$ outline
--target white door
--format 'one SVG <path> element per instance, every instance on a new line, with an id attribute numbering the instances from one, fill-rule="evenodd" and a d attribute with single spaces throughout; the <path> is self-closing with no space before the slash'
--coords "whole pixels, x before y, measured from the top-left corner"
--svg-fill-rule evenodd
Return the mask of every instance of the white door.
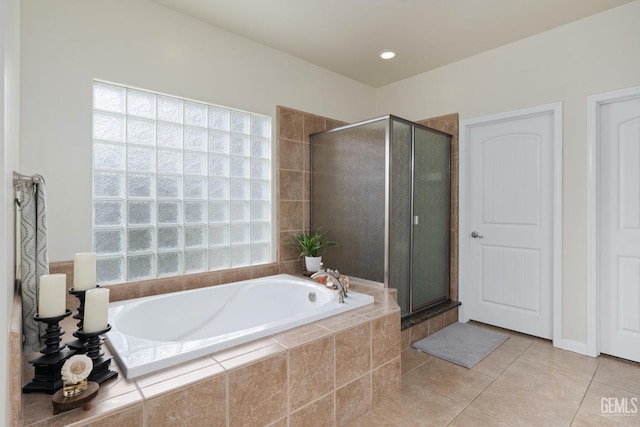
<path id="1" fill-rule="evenodd" d="M 640 99 L 636 98 L 600 105 L 600 132 L 598 137 L 600 154 L 599 213 L 600 228 L 599 239 L 599 250 L 600 352 L 640 362 Z"/>
<path id="2" fill-rule="evenodd" d="M 553 336 L 553 252 L 554 118 L 553 112 L 548 112 L 474 125 L 469 130 L 468 226 L 467 245 L 468 249 L 467 302 L 467 318 L 548 339 Z"/>

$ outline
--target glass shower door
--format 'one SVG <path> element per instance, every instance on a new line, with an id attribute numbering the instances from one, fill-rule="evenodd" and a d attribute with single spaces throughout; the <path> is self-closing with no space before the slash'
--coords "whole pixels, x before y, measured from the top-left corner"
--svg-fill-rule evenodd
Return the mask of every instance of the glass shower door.
<path id="1" fill-rule="evenodd" d="M 415 126 L 414 145 L 413 204 L 411 310 L 416 310 L 449 297 L 449 272 L 450 196 L 449 192 L 450 136 Z"/>

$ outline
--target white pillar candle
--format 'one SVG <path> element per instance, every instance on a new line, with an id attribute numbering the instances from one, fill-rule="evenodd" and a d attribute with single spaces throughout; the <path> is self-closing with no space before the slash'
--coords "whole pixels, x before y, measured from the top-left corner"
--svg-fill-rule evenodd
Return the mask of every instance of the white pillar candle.
<path id="1" fill-rule="evenodd" d="M 74 255 L 74 290 L 78 291 L 90 289 L 96 287 L 96 253 L 78 253 Z"/>
<path id="2" fill-rule="evenodd" d="M 109 289 L 103 288 L 88 289 L 85 294 L 85 300 L 83 326 L 84 332 L 88 333 L 101 331 L 107 328 L 108 322 Z"/>
<path id="3" fill-rule="evenodd" d="M 50 274 L 40 276 L 38 299 L 38 316 L 41 318 L 49 318 L 64 315 L 66 311 L 66 274 Z"/>

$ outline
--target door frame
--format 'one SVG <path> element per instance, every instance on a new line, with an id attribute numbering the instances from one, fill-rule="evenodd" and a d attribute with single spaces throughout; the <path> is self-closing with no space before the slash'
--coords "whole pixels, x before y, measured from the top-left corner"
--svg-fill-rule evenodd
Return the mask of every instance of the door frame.
<path id="1" fill-rule="evenodd" d="M 462 120 L 460 122 L 459 175 L 459 298 L 462 303 L 459 313 L 459 321 L 464 322 L 469 322 L 469 316 L 464 304 L 468 297 L 469 281 L 469 216 L 469 198 L 468 189 L 470 185 L 469 138 L 472 127 L 551 113 L 553 120 L 553 192 L 552 196 L 553 216 L 553 239 L 552 248 L 553 252 L 552 314 L 552 338 L 554 346 L 579 352 L 584 353 L 580 345 L 570 341 L 562 341 L 562 186 L 562 101 L 548 104 Z"/>
<path id="2" fill-rule="evenodd" d="M 599 331 L 600 309 L 598 296 L 600 289 L 598 277 L 600 260 L 598 252 L 598 239 L 600 231 L 600 219 L 598 214 L 599 200 L 599 194 L 598 187 L 601 169 L 599 150 L 600 142 L 599 138 L 600 124 L 600 107 L 604 104 L 612 103 L 640 97 L 640 86 L 628 88 L 587 96 L 587 210 L 586 214 L 587 226 L 586 244 L 587 248 L 586 270 L 586 354 L 596 358 L 600 353 Z"/>

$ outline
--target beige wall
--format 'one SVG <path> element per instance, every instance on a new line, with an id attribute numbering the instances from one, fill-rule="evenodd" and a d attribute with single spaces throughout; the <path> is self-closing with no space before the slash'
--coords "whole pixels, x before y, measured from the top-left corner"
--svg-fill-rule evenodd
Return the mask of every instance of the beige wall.
<path id="1" fill-rule="evenodd" d="M 390 112 L 414 120 L 455 111 L 459 111 L 461 120 L 474 117 L 559 101 L 563 101 L 563 293 L 563 338 L 580 343 L 586 342 L 586 309 L 585 305 L 586 265 L 586 97 L 591 94 L 640 85 L 640 0 L 582 20 L 381 88 L 377 92 L 377 113 Z"/>
<path id="2" fill-rule="evenodd" d="M 2 307 L 0 311 L 0 355 L 0 386 L 2 391 L 0 401 L 0 424 L 6 425 L 10 424 L 8 365 L 10 359 L 8 349 L 8 327 L 13 299 L 14 267 L 13 251 L 14 245 L 14 216 L 12 171 L 18 168 L 20 131 L 20 0 L 0 0 L 0 73 L 1 79 L 0 90 L 3 102 L 0 107 L 0 151 L 1 172 L 0 179 L 0 240 L 0 279 L 3 286 Z"/>
<path id="3" fill-rule="evenodd" d="M 66 0 L 53 2 L 48 0 L 22 0 L 22 173 L 42 173 L 47 181 L 49 233 L 49 256 L 51 261 L 70 260 L 74 252 L 91 250 L 91 135 L 92 79 L 96 78 L 268 115 L 274 118 L 276 105 L 284 105 L 349 121 L 364 119 L 374 114 L 375 96 L 374 89 L 256 43 L 247 40 L 144 0 Z"/>

